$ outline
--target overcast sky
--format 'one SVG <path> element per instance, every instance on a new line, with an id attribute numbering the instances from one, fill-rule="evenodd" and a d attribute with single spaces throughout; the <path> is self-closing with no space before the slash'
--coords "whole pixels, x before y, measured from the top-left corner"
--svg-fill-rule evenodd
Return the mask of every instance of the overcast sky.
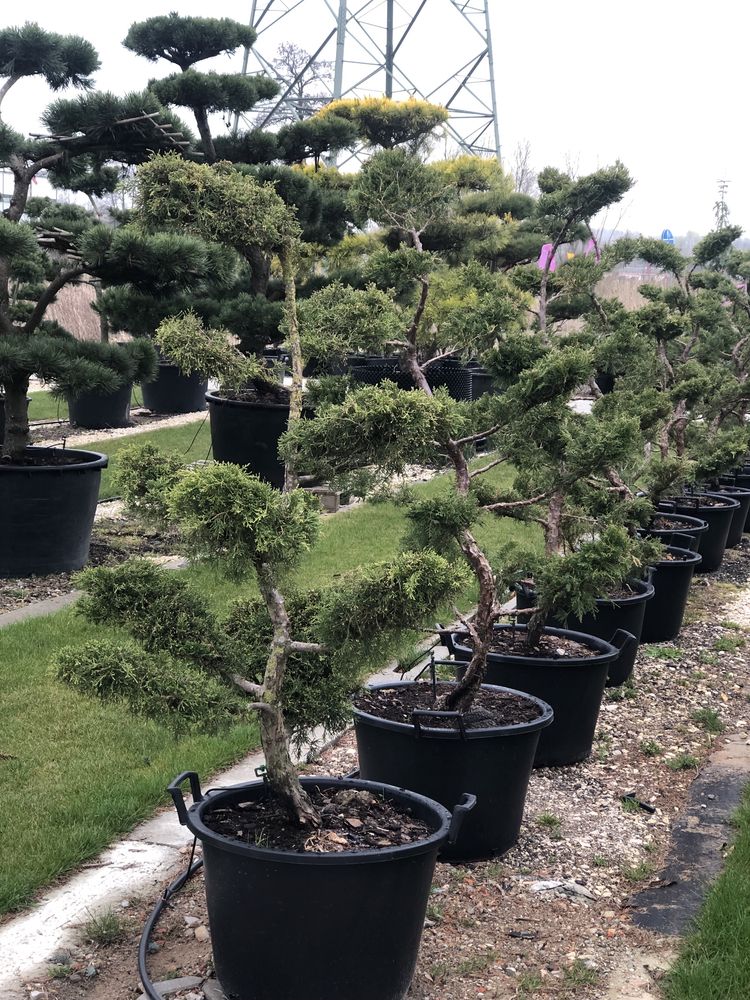
<path id="1" fill-rule="evenodd" d="M 729 180 L 730 221 L 750 228 L 750 172 L 747 167 L 746 102 L 750 7 L 739 0 L 632 0 L 617 4 L 603 0 L 544 0 L 517 2 L 490 0 L 501 139 L 507 165 L 518 143 L 530 142 L 533 166 L 574 164 L 582 174 L 621 158 L 637 182 L 620 208 L 610 212 L 606 224 L 658 236 L 665 227 L 677 234 L 711 229 L 719 177 Z M 150 77 L 167 75 L 167 63 L 151 64 L 124 49 L 120 43 L 132 21 L 171 11 L 249 20 L 251 0 L 218 0 L 210 6 L 200 0 L 133 0 L 125 4 L 36 0 L 28 16 L 51 30 L 85 35 L 98 49 L 103 66 L 96 76 L 98 87 L 121 92 L 142 88 Z M 410 74 L 428 79 L 445 60 L 444 46 L 462 46 L 447 0 L 428 0 L 429 18 L 423 15 L 411 38 Z M 42 82 L 22 81 L 10 92 L 3 107 L 5 119 L 27 132 L 50 96 Z M 305 0 L 288 20 L 288 40 L 311 50 L 331 17 L 325 0 Z M 241 54 L 213 65 L 219 69 L 241 68 Z M 18 23 L 4 3 L 0 19 L 2 26 Z M 405 10 L 414 6 L 413 0 L 402 0 Z M 273 54 L 269 35 L 265 54 Z"/>

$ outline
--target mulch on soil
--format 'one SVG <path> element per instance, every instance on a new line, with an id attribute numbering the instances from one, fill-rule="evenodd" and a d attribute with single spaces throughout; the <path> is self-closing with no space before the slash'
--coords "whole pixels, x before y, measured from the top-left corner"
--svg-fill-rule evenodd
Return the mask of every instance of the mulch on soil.
<path id="1" fill-rule="evenodd" d="M 225 808 L 218 807 L 205 813 L 204 822 L 214 832 L 250 845 L 301 853 L 335 853 L 400 846 L 427 839 L 436 829 L 413 815 L 409 809 L 360 789 L 331 789 L 310 791 L 310 799 L 320 815 L 321 825 L 316 829 L 292 827 L 285 809 L 277 800 L 270 797 Z"/>
<path id="2" fill-rule="evenodd" d="M 432 685 L 425 683 L 414 686 L 402 687 L 364 692 L 355 699 L 355 706 L 362 711 L 379 718 L 412 725 L 414 710 L 435 710 L 437 704 L 433 696 Z M 474 729 L 521 724 L 532 721 L 542 714 L 537 704 L 518 695 L 482 690 L 475 700 L 470 711 L 463 716 L 463 722 L 466 729 Z M 456 729 L 456 719 L 432 716 L 421 719 L 422 725 L 427 728 Z M 451 691 L 448 684 L 436 684 L 436 691 L 438 699 Z"/>
<path id="3" fill-rule="evenodd" d="M 519 844 L 502 859 L 469 865 L 437 866 L 417 970 L 409 1000 L 474 1000 L 479 997 L 507 1000 L 524 997 L 586 1000 L 605 996 L 609 974 L 631 948 L 642 946 L 658 952 L 672 944 L 634 927 L 629 918 L 632 894 L 647 885 L 656 886 L 669 841 L 671 824 L 685 803 L 688 786 L 713 747 L 731 733 L 750 741 L 750 682 L 746 644 L 750 639 L 750 593 L 745 588 L 750 578 L 749 541 L 727 554 L 722 570 L 694 581 L 689 618 L 677 643 L 641 647 L 632 684 L 607 692 L 590 760 L 574 766 L 533 772 Z M 158 927 L 150 972 L 153 980 L 188 974 L 207 976 L 211 972 L 201 880 L 197 876 L 176 900 Z M 49 1000 L 131 1000 L 136 993 L 135 949 L 138 931 L 132 929 L 121 943 L 102 949 L 83 943 L 67 978 L 43 983 Z M 350 732 L 305 769 L 310 773 L 347 774 L 356 767 L 356 750 Z M 139 927 L 154 902 L 149 899 L 132 916 Z M 621 797 L 630 793 L 656 811 L 650 813 Z M 85 968 L 93 962 L 98 974 L 86 979 Z M 194 929 L 185 918 L 200 922 Z"/>

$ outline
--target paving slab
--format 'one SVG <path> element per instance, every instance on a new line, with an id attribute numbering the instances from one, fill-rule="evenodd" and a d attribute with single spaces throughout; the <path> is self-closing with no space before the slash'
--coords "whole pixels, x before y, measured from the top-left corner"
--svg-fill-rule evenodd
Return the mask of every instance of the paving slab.
<path id="1" fill-rule="evenodd" d="M 688 929 L 709 889 L 722 870 L 726 849 L 733 839 L 732 817 L 741 802 L 745 788 L 750 780 L 750 741 L 745 733 L 728 737 L 712 756 L 690 787 L 689 798 L 685 809 L 673 825 L 671 844 L 665 867 L 654 886 L 645 889 L 633 897 L 633 923 L 663 935 L 680 935 Z"/>

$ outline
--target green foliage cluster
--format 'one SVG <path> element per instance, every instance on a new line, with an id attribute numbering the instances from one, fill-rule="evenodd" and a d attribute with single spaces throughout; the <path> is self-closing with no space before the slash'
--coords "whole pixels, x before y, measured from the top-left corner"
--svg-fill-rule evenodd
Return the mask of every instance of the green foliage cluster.
<path id="1" fill-rule="evenodd" d="M 256 359 L 241 354 L 231 343 L 229 331 L 213 328 L 207 329 L 196 314 L 191 311 L 164 319 L 156 329 L 154 340 L 163 354 L 173 362 L 186 376 L 197 372 L 202 376 L 218 380 L 222 389 L 239 392 L 253 379 L 263 378 L 264 370 Z"/>
<path id="2" fill-rule="evenodd" d="M 113 489 L 120 494 L 128 510 L 147 524 L 161 526 L 167 523 L 167 509 L 166 496 L 184 465 L 178 454 L 166 452 L 151 443 L 134 443 L 122 449 L 118 456 L 118 462 L 112 481 Z"/>

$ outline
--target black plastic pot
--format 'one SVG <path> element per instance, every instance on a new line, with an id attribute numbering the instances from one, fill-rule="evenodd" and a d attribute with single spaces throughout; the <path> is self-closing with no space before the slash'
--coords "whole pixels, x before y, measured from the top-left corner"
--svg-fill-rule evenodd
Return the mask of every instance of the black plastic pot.
<path id="1" fill-rule="evenodd" d="M 681 628 L 691 583 L 695 569 L 700 564 L 702 557 L 694 551 L 673 546 L 668 546 L 666 551 L 679 558 L 672 560 L 661 560 L 652 567 L 651 581 L 654 587 L 654 597 L 646 604 L 641 641 L 649 643 L 671 641 L 678 635 Z"/>
<path id="2" fill-rule="evenodd" d="M 483 368 L 474 367 L 470 369 L 471 379 L 471 398 L 475 400 L 486 394 L 497 394 L 499 391 L 492 375 Z"/>
<path id="3" fill-rule="evenodd" d="M 443 847 L 442 858 L 454 861 L 467 861 L 504 854 L 517 842 L 529 780 L 541 731 L 553 721 L 552 707 L 532 696 L 513 691 L 536 704 L 540 711 L 539 718 L 524 724 L 478 729 L 465 729 L 459 713 L 448 713 L 454 717 L 456 728 L 447 730 L 430 727 L 435 712 L 415 712 L 413 724 L 400 723 L 375 716 L 355 707 L 354 722 L 361 777 L 411 789 L 436 800 L 451 810 L 467 790 L 477 797 L 477 806 L 466 819 L 456 844 Z M 415 682 L 375 684 L 374 690 L 411 686 Z M 484 685 L 491 690 L 508 690 Z"/>
<path id="4" fill-rule="evenodd" d="M 302 778 L 303 787 L 362 789 L 405 805 L 435 829 L 426 840 L 397 847 L 327 854 L 296 852 L 251 846 L 213 832 L 204 823 L 208 811 L 250 801 L 269 794 L 263 781 L 202 793 L 195 772 L 185 772 L 169 786 L 180 819 L 203 844 L 206 897 L 216 974 L 228 999 L 240 1000 L 403 1000 L 414 971 L 437 853 L 450 837 L 457 836 L 463 816 L 472 806 L 473 796 L 454 810 L 453 818 L 443 806 L 421 795 L 380 783 L 349 779 Z M 189 778 L 195 803 L 187 810 L 179 786 Z"/>
<path id="5" fill-rule="evenodd" d="M 431 389 L 445 388 L 453 399 L 460 401 L 472 401 L 472 371 L 455 359 L 444 359 L 428 366 L 426 370 L 426 377 Z"/>
<path id="6" fill-rule="evenodd" d="M 130 404 L 132 392 L 132 383 L 128 383 L 112 393 L 106 394 L 85 393 L 75 397 L 68 397 L 69 421 L 72 426 L 90 429 L 103 429 L 118 428 L 130 426 Z"/>
<path id="7" fill-rule="evenodd" d="M 564 637 L 577 641 L 596 651 L 592 657 L 570 657 L 555 659 L 539 656 L 509 655 L 493 652 L 488 655 L 485 682 L 526 692 L 551 705 L 555 720 L 541 733 L 534 763 L 534 767 L 567 765 L 583 760 L 590 754 L 603 693 L 610 667 L 621 655 L 628 659 L 639 643 L 630 633 L 618 630 L 609 643 L 596 637 L 557 628 L 544 628 L 544 634 Z M 465 643 L 466 633 L 445 633 L 443 640 L 457 660 L 467 663 L 473 652 Z M 495 629 L 525 632 L 526 626 L 499 625 Z"/>
<path id="8" fill-rule="evenodd" d="M 431 389 L 446 388 L 450 396 L 457 400 L 468 401 L 472 400 L 472 371 L 454 359 L 445 359 L 428 366 L 425 370 L 426 379 Z M 400 389 L 409 390 L 415 387 L 411 376 L 401 368 L 398 358 L 364 358 L 361 363 L 352 364 L 350 371 L 353 378 L 360 383 L 375 385 L 387 380 L 393 381 Z"/>
<path id="9" fill-rule="evenodd" d="M 744 467 L 731 476 L 732 483 L 737 486 L 744 489 L 750 489 L 750 470 L 744 468 Z M 750 509 L 747 514 L 743 531 L 746 532 L 750 532 Z"/>
<path id="10" fill-rule="evenodd" d="M 610 637 L 619 629 L 632 634 L 640 642 L 645 612 L 649 601 L 654 597 L 654 586 L 649 582 L 631 580 L 628 585 L 637 592 L 631 596 L 612 600 L 604 598 L 596 600 L 596 612 L 587 614 L 579 619 L 571 616 L 564 620 L 557 620 L 552 623 L 580 633 L 596 636 L 603 639 Z M 610 665 L 606 687 L 620 686 L 628 680 L 633 670 L 638 649 L 637 644 L 630 648 L 629 655 L 622 655 Z"/>
<path id="11" fill-rule="evenodd" d="M 179 414 L 206 410 L 206 395 L 208 380 L 196 373 L 184 375 L 177 365 L 160 360 L 156 379 L 142 384 L 143 405 L 153 412 L 164 414 Z"/>
<path id="12" fill-rule="evenodd" d="M 725 549 L 734 514 L 739 506 L 738 501 L 718 494 L 704 493 L 671 498 L 667 501 L 659 504 L 659 510 L 680 515 L 688 515 L 698 517 L 708 523 L 708 530 L 700 535 L 697 550 L 703 558 L 695 572 L 703 573 L 718 570 L 722 563 Z M 709 506 L 701 502 L 706 496 L 722 501 L 720 506 Z"/>
<path id="13" fill-rule="evenodd" d="M 619 629 L 634 635 L 637 642 L 629 647 L 617 660 L 610 664 L 606 686 L 611 687 L 619 686 L 626 682 L 632 674 L 640 641 L 646 607 L 654 594 L 654 588 L 650 582 L 631 580 L 627 584 L 637 592 L 629 597 L 614 599 L 602 598 L 596 600 L 596 612 L 587 614 L 582 619 L 571 616 L 566 618 L 554 617 L 549 624 L 557 627 L 605 639 L 612 636 Z M 536 602 L 536 595 L 531 587 L 517 591 L 517 605 L 519 609 L 533 607 Z"/>
<path id="14" fill-rule="evenodd" d="M 94 452 L 65 450 L 70 464 L 17 465 L 0 462 L 0 577 L 18 577 L 75 571 L 83 567 L 88 557 L 91 532 L 98 498 L 101 470 L 107 466 L 107 456 Z M 25 453 L 42 461 L 62 453 L 57 449 L 43 448 L 28 448 Z"/>
<path id="15" fill-rule="evenodd" d="M 698 548 L 700 536 L 708 531 L 708 523 L 701 518 L 684 515 L 674 517 L 679 523 L 677 527 L 659 529 L 652 527 L 653 521 L 642 533 L 647 536 L 657 538 L 665 545 L 674 545 L 696 551 Z"/>
<path id="16" fill-rule="evenodd" d="M 217 461 L 239 464 L 262 479 L 279 488 L 284 485 L 284 466 L 278 456 L 278 441 L 287 427 L 289 415 L 289 405 L 260 402 L 249 402 L 227 399 L 210 392 L 205 395 L 209 411 L 213 457 Z"/>
<path id="17" fill-rule="evenodd" d="M 750 515 L 750 488 L 740 486 L 735 483 L 722 482 L 715 488 L 714 492 L 728 496 L 738 501 L 740 507 L 734 512 L 726 544 L 726 548 L 734 548 L 741 543 L 746 523 Z"/>

